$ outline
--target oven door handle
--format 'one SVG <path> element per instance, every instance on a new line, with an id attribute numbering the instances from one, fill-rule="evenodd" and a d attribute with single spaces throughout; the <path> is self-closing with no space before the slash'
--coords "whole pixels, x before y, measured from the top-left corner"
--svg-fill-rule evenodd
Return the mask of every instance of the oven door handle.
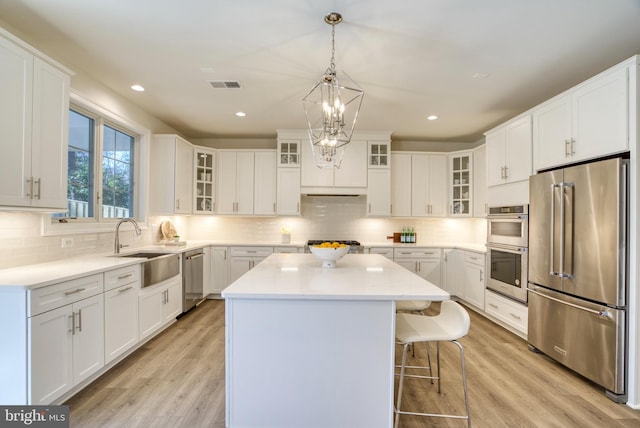
<path id="1" fill-rule="evenodd" d="M 527 252 L 529 250 L 525 247 L 515 246 L 511 246 L 499 244 L 492 243 L 490 244 L 486 244 L 487 249 L 494 249 L 506 252 L 517 254 L 522 254 Z"/>

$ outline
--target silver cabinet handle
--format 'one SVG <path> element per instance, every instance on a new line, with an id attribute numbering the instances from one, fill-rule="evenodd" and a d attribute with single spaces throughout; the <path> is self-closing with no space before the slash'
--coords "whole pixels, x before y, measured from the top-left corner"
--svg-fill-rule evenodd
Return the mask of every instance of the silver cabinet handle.
<path id="1" fill-rule="evenodd" d="M 71 313 L 73 314 L 69 317 L 71 320 L 71 329 L 67 331 L 73 334 L 71 335 L 75 335 L 75 313 Z"/>
<path id="2" fill-rule="evenodd" d="M 67 296 L 78 293 L 84 291 L 85 291 L 86 288 L 78 288 L 78 289 L 71 291 L 69 291 L 65 292 L 66 297 Z"/>
<path id="3" fill-rule="evenodd" d="M 118 276 L 118 278 L 116 279 L 120 280 L 133 276 L 133 274 L 131 273 L 129 274 Z"/>
<path id="4" fill-rule="evenodd" d="M 565 140 L 565 157 L 569 157 L 570 155 L 570 140 Z"/>
<path id="5" fill-rule="evenodd" d="M 127 291 L 132 289 L 134 287 L 131 286 L 121 289 L 118 290 L 119 293 L 123 293 Z"/>
<path id="6" fill-rule="evenodd" d="M 25 195 L 31 199 L 33 198 L 33 177 L 26 179 L 26 183 L 30 184 L 29 185 L 28 187 L 29 187 L 28 193 Z"/>
<path id="7" fill-rule="evenodd" d="M 39 178 L 34 180 L 34 186 L 37 186 L 37 192 L 38 193 L 34 194 L 34 198 L 40 200 L 41 198 L 41 179 Z"/>
<path id="8" fill-rule="evenodd" d="M 509 313 L 510 316 L 518 320 L 521 320 L 521 317 L 515 314 L 511 313 Z"/>
<path id="9" fill-rule="evenodd" d="M 489 305 L 490 306 L 495 309 L 496 309 L 500 308 L 496 305 L 492 303 L 488 303 Z"/>
<path id="10" fill-rule="evenodd" d="M 504 168 L 504 179 L 507 180 L 508 178 L 508 166 L 505 165 Z"/>
<path id="11" fill-rule="evenodd" d="M 571 149 L 570 154 L 571 152 L 571 156 L 575 155 L 575 139 L 573 138 L 571 138 L 570 143 L 571 141 L 571 146 L 570 144 Z"/>
<path id="12" fill-rule="evenodd" d="M 179 210 L 180 208 L 180 202 L 179 198 L 177 199 L 176 200 L 176 210 Z"/>
<path id="13" fill-rule="evenodd" d="M 370 215 L 371 211 L 371 203 L 368 203 L 368 212 Z"/>
<path id="14" fill-rule="evenodd" d="M 81 332 L 82 332 L 82 313 L 80 308 L 78 311 L 78 331 Z"/>
<path id="15" fill-rule="evenodd" d="M 483 279 L 483 270 L 480 270 L 479 273 L 479 277 L 480 277 L 479 279 L 482 283 Z"/>

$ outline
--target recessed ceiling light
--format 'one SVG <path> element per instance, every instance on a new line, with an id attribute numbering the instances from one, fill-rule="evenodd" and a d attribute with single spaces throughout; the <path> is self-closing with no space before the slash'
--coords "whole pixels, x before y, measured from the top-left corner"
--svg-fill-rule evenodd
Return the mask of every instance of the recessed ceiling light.
<path id="1" fill-rule="evenodd" d="M 131 89 L 138 92 L 142 92 L 146 89 L 142 86 L 137 84 L 131 86 Z"/>
<path id="2" fill-rule="evenodd" d="M 438 116 L 436 115 L 430 115 L 426 117 L 428 118 L 427 119 L 431 121 L 438 119 Z"/>
<path id="3" fill-rule="evenodd" d="M 246 113 L 241 111 L 237 112 L 234 114 L 238 117 L 245 117 L 246 115 Z"/>

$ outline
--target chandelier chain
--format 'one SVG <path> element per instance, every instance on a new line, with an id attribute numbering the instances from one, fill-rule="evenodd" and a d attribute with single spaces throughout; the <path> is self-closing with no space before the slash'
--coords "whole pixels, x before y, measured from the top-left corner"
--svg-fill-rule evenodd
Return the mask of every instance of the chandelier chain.
<path id="1" fill-rule="evenodd" d="M 330 66 L 332 71 L 336 70 L 335 69 L 335 24 L 333 24 L 332 27 L 332 42 L 331 61 Z"/>

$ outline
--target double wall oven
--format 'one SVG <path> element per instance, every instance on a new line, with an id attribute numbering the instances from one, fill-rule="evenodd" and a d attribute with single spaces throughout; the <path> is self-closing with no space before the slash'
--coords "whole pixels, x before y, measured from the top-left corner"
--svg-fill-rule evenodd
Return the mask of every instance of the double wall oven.
<path id="1" fill-rule="evenodd" d="M 487 219 L 487 288 L 505 296 L 523 303 L 527 302 L 528 249 L 528 205 L 519 205 L 517 206 L 491 207 Z"/>

